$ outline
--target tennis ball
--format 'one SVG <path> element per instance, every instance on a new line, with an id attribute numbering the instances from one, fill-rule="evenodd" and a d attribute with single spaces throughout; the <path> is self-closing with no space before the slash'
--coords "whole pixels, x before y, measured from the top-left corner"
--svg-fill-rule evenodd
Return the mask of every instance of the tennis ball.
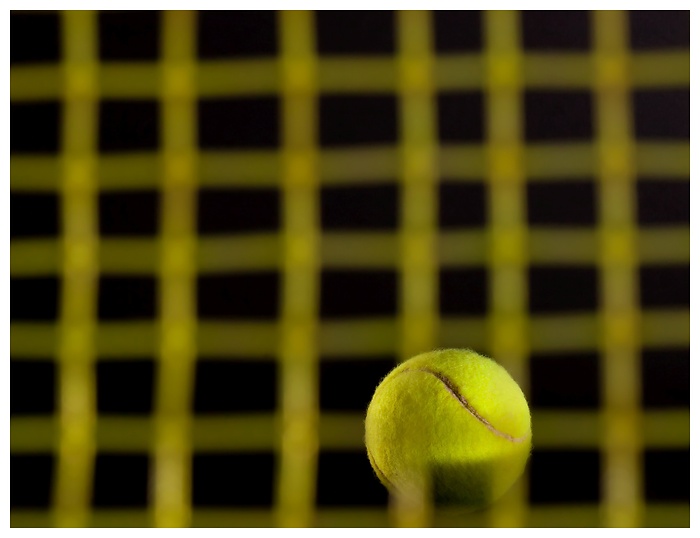
<path id="1" fill-rule="evenodd" d="M 414 495 L 428 494 L 436 504 L 458 504 L 465 508 L 480 508 L 496 500 L 508 490 L 522 473 L 531 450 L 531 419 L 528 404 L 519 386 L 499 364 L 470 350 L 444 349 L 418 355 L 397 366 L 380 382 L 368 407 L 365 423 L 365 441 L 369 460 L 379 480 L 391 491 Z"/>

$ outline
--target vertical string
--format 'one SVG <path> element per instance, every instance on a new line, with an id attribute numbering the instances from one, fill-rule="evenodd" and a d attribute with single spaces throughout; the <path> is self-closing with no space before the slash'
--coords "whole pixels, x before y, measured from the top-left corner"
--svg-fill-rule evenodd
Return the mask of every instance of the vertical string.
<path id="1" fill-rule="evenodd" d="M 317 319 L 319 248 L 318 213 L 318 162 L 316 125 L 317 68 L 315 54 L 313 13 L 302 11 L 282 11 L 281 16 L 282 123 L 283 165 L 282 189 L 283 199 L 283 278 L 281 306 L 281 336 L 278 354 L 281 368 L 280 399 L 282 407 L 281 463 L 277 488 L 278 525 L 284 527 L 304 527 L 314 525 L 316 466 L 318 450 L 318 378 Z"/>
<path id="2" fill-rule="evenodd" d="M 522 54 L 520 50 L 520 19 L 518 11 L 492 11 L 485 14 L 487 75 L 486 122 L 488 133 L 488 180 L 490 187 L 490 326 L 490 347 L 493 357 L 505 367 L 527 394 L 528 335 L 526 323 L 528 306 L 527 257 L 527 228 L 524 167 L 522 135 L 523 127 L 522 92 Z M 502 509 L 492 511 L 492 525 L 502 527 L 518 527 L 524 525 L 526 501 L 526 479 L 520 479 L 503 501 Z"/>
<path id="3" fill-rule="evenodd" d="M 160 242 L 159 288 L 160 306 L 159 361 L 157 373 L 153 490 L 153 520 L 156 527 L 185 527 L 191 525 L 191 463 L 192 457 L 191 434 L 191 408 L 196 350 L 195 260 L 196 252 L 196 191 L 197 125 L 195 103 L 195 48 L 196 14 L 185 11 L 170 11 L 163 14 L 161 121 L 162 172 L 162 208 Z"/>
<path id="4" fill-rule="evenodd" d="M 639 320 L 636 271 L 638 262 L 634 186 L 634 146 L 630 96 L 627 13 L 619 11 L 601 11 L 594 14 L 595 65 L 595 88 L 597 99 L 597 111 L 599 171 L 598 178 L 600 224 L 598 236 L 599 246 L 599 264 L 601 273 L 602 321 L 601 342 L 603 361 L 604 401 L 604 440 L 603 477 L 604 523 L 610 527 L 636 527 L 641 521 L 640 447 L 641 429 L 638 408 L 640 387 L 639 348 Z"/>
<path id="5" fill-rule="evenodd" d="M 96 159 L 97 120 L 96 99 L 97 70 L 96 59 L 97 43 L 96 14 L 88 11 L 68 11 L 63 14 L 64 85 L 62 183 L 63 255 L 60 322 L 60 341 L 58 350 L 60 394 L 60 433 L 55 501 L 55 526 L 60 527 L 83 527 L 89 524 L 95 449 L 94 441 L 95 417 L 95 390 L 94 373 L 98 259 L 97 254 Z"/>
<path id="6" fill-rule="evenodd" d="M 401 253 L 400 269 L 401 279 L 401 330 L 400 359 L 405 360 L 417 354 L 431 350 L 434 346 L 438 314 L 437 310 L 436 223 L 437 204 L 436 195 L 436 121 L 434 95 L 434 52 L 432 30 L 432 14 L 428 11 L 400 11 L 398 15 L 399 80 L 401 149 L 401 181 L 400 186 L 402 215 L 400 235 Z M 431 500 L 427 497 L 413 499 L 403 496 L 391 497 L 395 522 L 399 526 L 412 527 L 429 526 L 432 517 Z"/>

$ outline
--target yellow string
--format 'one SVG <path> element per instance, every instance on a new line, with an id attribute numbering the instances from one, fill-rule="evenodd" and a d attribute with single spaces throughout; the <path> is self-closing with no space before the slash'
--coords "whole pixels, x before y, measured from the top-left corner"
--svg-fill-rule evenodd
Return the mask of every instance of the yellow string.
<path id="1" fill-rule="evenodd" d="M 520 51 L 520 13 L 509 11 L 492 11 L 485 14 L 486 57 L 487 69 L 486 123 L 488 131 L 488 172 L 490 208 L 490 246 L 489 275 L 491 280 L 490 297 L 490 347 L 492 356 L 508 370 L 527 394 L 527 359 L 529 354 L 526 322 L 527 318 L 527 227 L 524 185 L 524 165 L 522 141 L 523 120 L 522 103 L 522 55 Z M 499 527 L 519 527 L 524 525 L 526 514 L 526 476 L 519 480 L 501 503 L 499 509 L 491 512 L 491 525 Z"/>
<path id="2" fill-rule="evenodd" d="M 402 295 L 402 320 L 408 320 L 408 302 L 416 306 L 430 294 L 425 261 L 422 271 L 408 267 L 409 254 L 429 250 L 430 208 L 412 209 L 420 188 L 408 179 L 413 158 L 407 151 L 411 122 L 429 121 L 416 105 L 427 95 L 420 78 L 434 71 L 433 85 L 444 90 L 475 90 L 488 73 L 487 122 L 512 135 L 520 130 L 522 111 L 509 115 L 507 106 L 517 106 L 517 88 L 526 85 L 588 88 L 593 82 L 600 134 L 595 144 L 540 144 L 518 149 L 519 140 L 491 135 L 486 153 L 479 147 L 441 147 L 438 154 L 442 174 L 478 180 L 485 173 L 490 179 L 494 230 L 440 235 L 443 263 L 482 263 L 489 244 L 494 310 L 489 338 L 495 356 L 522 377 L 526 344 L 539 351 L 594 347 L 599 318 L 604 370 L 606 411 L 600 416 L 585 413 L 584 428 L 563 441 L 561 414 L 544 414 L 538 446 L 595 447 L 602 430 L 604 523 L 613 527 L 644 523 L 639 455 L 642 446 L 669 447 L 688 445 L 687 412 L 638 413 L 639 346 L 689 345 L 688 312 L 637 310 L 635 266 L 640 262 L 688 262 L 688 228 L 634 229 L 632 179 L 637 175 L 685 179 L 689 173 L 689 144 L 682 141 L 634 141 L 631 131 L 630 89 L 689 84 L 688 51 L 627 52 L 626 14 L 607 12 L 593 14 L 594 54 L 530 54 L 520 59 L 515 13 L 485 14 L 487 47 L 483 54 L 452 54 L 416 61 L 426 42 L 423 13 L 401 15 L 400 36 L 411 36 L 407 29 L 419 28 L 415 44 L 400 44 L 401 58 L 313 58 L 313 46 L 305 43 L 307 75 L 287 74 L 285 100 L 307 104 L 284 120 L 291 137 L 314 141 L 315 112 L 294 88 L 314 88 L 307 96 L 324 91 L 401 91 L 401 122 L 406 121 L 401 147 L 324 150 L 322 154 L 277 150 L 194 155 L 195 143 L 175 140 L 197 132 L 189 110 L 196 96 L 257 95 L 277 92 L 285 76 L 279 59 L 205 61 L 194 70 L 193 37 L 193 14 L 167 14 L 167 46 L 162 69 L 132 63 L 97 65 L 97 15 L 89 12 L 62 13 L 63 65 L 12 66 L 11 100 L 64 99 L 61 156 L 12 155 L 10 189 L 61 192 L 62 237 L 56 240 L 12 241 L 11 275 L 20 276 L 61 273 L 60 323 L 12 323 L 10 351 L 18 359 L 46 356 L 58 350 L 60 392 L 57 418 L 13 417 L 11 423 L 12 452 L 57 451 L 57 471 L 50 523 L 68 527 L 96 524 L 89 511 L 95 450 L 154 452 L 156 457 L 151 522 L 164 526 L 187 525 L 189 520 L 189 450 L 273 448 L 268 433 L 252 441 L 216 436 L 221 427 L 249 428 L 248 422 L 198 421 L 188 441 L 189 419 L 166 386 L 182 387 L 189 402 L 195 327 L 182 322 L 192 289 L 180 271 L 210 270 L 278 268 L 282 240 L 285 246 L 285 282 L 295 282 L 292 254 L 311 247 L 311 259 L 323 255 L 323 266 L 404 267 L 402 286 L 414 277 L 419 287 Z M 397 161 L 406 193 L 402 201 L 405 214 L 424 219 L 424 235 L 398 242 L 385 233 L 377 241 L 361 238 L 348 249 L 347 237 L 328 237 L 321 254 L 314 238 L 304 247 L 289 234 L 252 245 L 237 237 L 203 238 L 197 252 L 172 223 L 178 206 L 186 207 L 183 228 L 191 227 L 192 180 L 200 185 L 275 184 L 280 176 L 293 177 L 307 166 L 313 182 L 371 181 L 397 173 Z M 315 466 L 315 452 L 307 460 L 297 451 L 315 450 L 316 393 L 296 399 L 293 384 L 316 390 L 311 328 L 302 322 L 300 353 L 310 349 L 305 366 L 278 352 L 283 369 L 282 402 L 302 402 L 285 408 L 284 416 L 295 417 L 284 430 L 285 475 L 279 523 L 291 525 L 313 522 L 313 477 L 302 474 Z M 601 229 L 585 231 L 525 230 L 520 212 L 511 221 L 505 208 L 509 203 L 523 211 L 520 181 L 501 181 L 525 165 L 531 177 L 558 179 L 596 175 L 599 179 Z M 535 262 L 600 263 L 602 313 L 536 317 L 530 324 L 531 343 L 523 329 L 527 286 L 521 282 L 526 255 L 521 249 L 527 233 Z M 97 352 L 126 358 L 151 353 L 153 339 L 158 337 L 160 362 L 176 364 L 158 379 L 156 419 L 96 419 L 93 362 Z M 96 150 L 98 97 L 163 98 L 165 146 L 162 154 L 100 155 L 98 170 Z M 156 253 L 150 240 L 128 239 L 98 239 L 95 199 L 99 171 L 99 187 L 112 189 L 164 187 L 163 207 L 171 224 Z M 160 273 L 162 317 L 157 337 L 152 323 L 95 323 L 97 271 Z M 219 355 L 238 353 L 265 357 L 277 350 L 275 324 L 205 322 L 197 333 L 204 352 Z M 392 353 L 396 335 L 392 322 L 363 321 L 329 326 L 319 344 L 325 352 Z M 445 320 L 440 325 L 441 341 L 480 341 L 483 323 Z M 590 521 L 588 507 L 555 510 L 535 506 L 530 523 Z M 400 354 L 405 357 L 429 344 L 434 325 L 430 314 L 419 332 L 401 331 Z M 290 187 L 285 209 L 301 215 L 301 206 L 315 207 L 312 195 Z M 291 34 L 308 39 L 314 34 L 310 14 L 284 14 L 283 19 L 306 20 Z M 678 521 L 676 508 L 648 507 L 650 521 Z M 525 521 L 517 512 L 490 521 L 502 525 Z M 41 521 L 36 510 L 16 511 L 25 523 Z M 288 342 L 296 334 L 290 314 L 285 320 Z M 467 241 L 479 246 L 471 251 L 451 247 Z M 359 329 L 367 336 L 362 347 L 353 336 Z M 417 152 L 417 169 L 431 159 Z M 303 500 L 294 499 L 299 475 Z M 171 491 L 168 476 L 178 478 Z M 227 256 L 242 248 L 243 257 Z M 185 347 L 174 351 L 181 336 Z"/>
<path id="3" fill-rule="evenodd" d="M 83 527 L 89 525 L 94 455 L 95 401 L 94 366 L 95 352 L 94 338 L 97 297 L 97 245 L 96 170 L 95 145 L 97 129 L 96 89 L 96 14 L 88 11 L 71 11 L 63 14 L 65 69 L 62 184 L 63 254 L 60 324 L 60 340 L 58 352 L 60 367 L 60 433 L 55 501 L 55 526 L 60 527 Z"/>
<path id="4" fill-rule="evenodd" d="M 282 114 L 283 142 L 283 272 L 280 346 L 278 352 L 281 368 L 280 399 L 282 403 L 281 462 L 277 486 L 277 522 L 280 527 L 305 527 L 314 525 L 316 462 L 318 450 L 318 381 L 317 316 L 319 241 L 318 222 L 318 159 L 316 145 L 316 69 L 313 13 L 301 11 L 280 11 L 281 29 L 283 108 Z"/>
<path id="5" fill-rule="evenodd" d="M 436 120 L 434 107 L 432 14 L 427 11 L 400 11 L 398 15 L 398 44 L 401 151 L 401 197 L 400 268 L 401 326 L 400 359 L 405 360 L 417 354 L 434 349 L 437 325 L 436 226 L 437 203 L 436 196 Z M 427 492 L 424 498 L 416 500 L 393 494 L 390 499 L 394 524 L 401 527 L 424 527 L 430 525 L 432 518 L 431 500 Z"/>
<path id="6" fill-rule="evenodd" d="M 162 110 L 162 210 L 160 256 L 160 330 L 158 378 L 156 392 L 155 464 L 153 486 L 153 524 L 158 527 L 182 527 L 191 525 L 191 408 L 196 350 L 195 264 L 196 254 L 196 176 L 195 171 L 196 149 L 195 75 L 194 60 L 195 13 L 171 10 L 163 15 Z"/>
<path id="7" fill-rule="evenodd" d="M 599 263 L 601 267 L 602 326 L 601 343 L 603 359 L 604 401 L 604 452 L 602 483 L 604 507 L 604 525 L 611 527 L 634 527 L 639 525 L 641 514 L 641 486 L 640 467 L 641 419 L 638 411 L 640 387 L 639 340 L 639 320 L 636 270 L 637 264 L 634 177 L 634 143 L 630 102 L 627 12 L 602 11 L 594 13 L 595 67 L 598 136 L 600 221 L 599 236 Z"/>

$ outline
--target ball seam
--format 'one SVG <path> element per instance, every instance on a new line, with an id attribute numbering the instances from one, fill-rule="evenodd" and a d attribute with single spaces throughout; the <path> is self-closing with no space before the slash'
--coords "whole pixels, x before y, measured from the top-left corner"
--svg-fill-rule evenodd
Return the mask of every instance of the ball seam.
<path id="1" fill-rule="evenodd" d="M 458 387 L 452 381 L 452 380 L 440 372 L 426 368 L 407 368 L 399 373 L 414 372 L 418 371 L 426 373 L 433 376 L 440 381 L 449 393 L 475 418 L 494 434 L 507 440 L 514 443 L 520 443 L 526 440 L 528 436 L 519 437 L 515 437 L 499 430 L 495 427 L 473 407 L 460 391 Z"/>

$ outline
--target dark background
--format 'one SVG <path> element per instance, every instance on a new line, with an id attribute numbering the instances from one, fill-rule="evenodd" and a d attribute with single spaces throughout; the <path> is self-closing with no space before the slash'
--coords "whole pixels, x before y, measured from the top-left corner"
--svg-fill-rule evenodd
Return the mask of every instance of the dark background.
<path id="1" fill-rule="evenodd" d="M 53 354 L 28 352 L 11 343 L 11 508 L 14 524 L 46 524 L 54 493 L 60 365 Z M 63 292 L 61 271 L 50 256 L 28 275 L 21 268 L 26 246 L 42 242 L 60 250 L 64 216 L 60 189 L 24 184 L 11 167 L 11 339 L 18 343 L 20 331 L 58 323 Z M 243 415 L 269 417 L 280 409 L 278 357 L 212 356 L 199 352 L 194 369 L 192 411 L 195 421 L 202 417 Z M 275 477 L 280 465 L 274 443 L 266 450 L 193 450 L 191 503 L 194 509 L 260 509 L 271 513 L 275 504 Z M 570 413 L 573 429 L 579 416 L 596 417 L 604 410 L 601 349 L 590 347 L 552 352 L 534 350 L 528 360 L 528 397 L 536 426 L 539 413 Z M 602 446 L 574 442 L 539 446 L 535 427 L 535 445 L 526 476 L 528 509 L 586 507 L 602 504 Z M 197 99 L 197 148 L 202 152 L 274 151 L 281 147 L 281 95 L 207 96 Z M 282 191 L 273 178 L 263 184 L 236 184 L 235 177 L 225 185 L 200 184 L 196 196 L 196 230 L 199 238 L 283 233 Z M 320 150 L 398 145 L 401 134 L 398 93 L 356 92 L 318 94 L 318 143 Z M 201 272 L 196 275 L 196 312 L 198 323 L 256 321 L 273 323 L 281 316 L 282 268 L 236 272 Z M 396 174 L 374 180 L 320 185 L 318 220 L 322 233 L 395 234 L 402 228 L 401 185 Z M 400 313 L 400 271 L 386 267 L 346 268 L 319 266 L 320 297 L 318 304 L 319 323 L 377 318 L 395 319 Z M 593 89 L 525 86 L 522 90 L 524 143 L 593 143 L 596 133 Z M 272 59 L 281 52 L 277 12 L 202 12 L 197 15 L 196 61 Z M 389 497 L 371 471 L 360 437 L 355 448 L 319 447 L 316 486 L 316 509 L 387 510 Z M 158 363 L 155 355 L 121 357 L 95 356 L 94 377 L 97 419 L 120 417 L 147 420 L 153 416 Z M 543 264 L 532 262 L 526 269 L 529 316 L 596 313 L 601 307 L 601 270 L 595 263 Z M 600 222 L 598 178 L 584 175 L 560 181 L 526 178 L 526 225 L 532 229 L 596 230 Z M 345 414 L 361 418 L 378 382 L 400 359 L 398 353 L 320 356 L 318 390 L 321 418 Z M 386 58 L 397 54 L 397 18 L 393 12 L 316 12 L 316 52 L 321 60 L 337 57 Z M 161 108 L 158 98 L 98 97 L 97 158 L 159 151 Z M 689 339 L 650 345 L 639 338 L 640 413 L 689 414 Z M 152 455 L 147 446 L 124 452 L 97 445 L 91 503 L 93 511 L 148 511 Z M 161 189 L 155 179 L 135 188 L 101 187 L 96 191 L 100 240 L 158 240 L 162 213 Z M 686 148 L 690 138 L 689 83 L 664 83 L 629 90 L 636 142 L 661 142 Z M 12 90 L 10 151 L 13 165 L 23 159 L 60 157 L 65 109 L 61 97 L 36 99 Z M 682 515 L 658 519 L 669 526 L 685 526 L 689 501 L 689 442 L 671 446 L 640 446 L 644 502 Z M 98 12 L 99 63 L 132 62 L 155 68 L 161 56 L 161 16 L 159 12 Z M 158 321 L 159 281 L 157 273 L 99 271 L 96 313 L 98 324 Z M 689 176 L 640 174 L 634 180 L 636 224 L 640 236 L 659 229 L 675 230 L 681 239 L 689 230 Z M 592 52 L 592 14 L 580 11 L 550 12 L 527 11 L 519 14 L 523 54 L 549 53 L 588 55 Z M 11 78 L 22 70 L 62 65 L 63 14 L 56 12 L 11 12 Z M 669 261 L 638 264 L 639 310 L 689 313 L 690 260 L 683 242 Z M 488 178 L 468 181 L 438 173 L 438 232 L 490 229 Z M 490 313 L 490 268 L 485 264 L 439 267 L 439 314 L 442 319 L 484 318 Z M 435 90 L 438 145 L 486 143 L 486 90 Z M 630 55 L 689 53 L 688 11 L 628 12 Z M 485 53 L 484 15 L 479 12 L 436 12 L 432 14 L 435 56 Z M 373 526 L 374 520 L 356 516 L 360 525 Z M 593 515 L 583 523 L 594 526 L 602 521 Z"/>

